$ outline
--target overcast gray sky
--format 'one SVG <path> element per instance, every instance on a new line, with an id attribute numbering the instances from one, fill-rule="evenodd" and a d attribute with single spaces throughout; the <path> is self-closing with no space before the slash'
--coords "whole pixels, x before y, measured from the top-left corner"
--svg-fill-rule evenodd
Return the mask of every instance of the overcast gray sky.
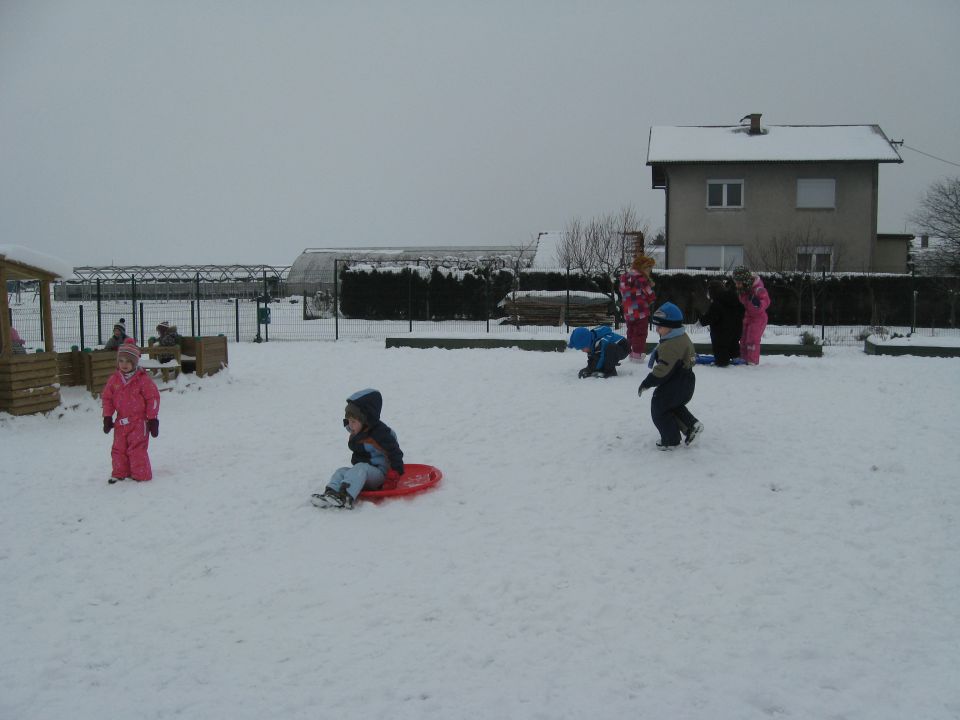
<path id="1" fill-rule="evenodd" d="M 424 244 L 517 245 L 546 230 L 562 230 L 571 217 L 591 218 L 631 204 L 654 230 L 663 224 L 664 192 L 652 190 L 646 152 L 650 125 L 736 124 L 746 113 L 762 112 L 766 124 L 878 124 L 891 140 L 960 163 L 960 2 L 956 0 L 719 1 L 713 0 L 399 2 L 261 0 L 0 0 L 0 240 L 57 256 L 72 264 L 292 263 L 304 247 Z M 931 181 L 960 174 L 960 169 L 904 148 L 902 165 L 881 165 L 879 231 L 904 232 L 907 216 Z"/>

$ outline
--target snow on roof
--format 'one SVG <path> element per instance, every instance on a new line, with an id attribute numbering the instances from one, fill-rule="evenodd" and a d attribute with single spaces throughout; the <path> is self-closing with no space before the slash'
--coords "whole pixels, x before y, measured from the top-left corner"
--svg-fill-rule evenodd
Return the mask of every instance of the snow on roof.
<path id="1" fill-rule="evenodd" d="M 562 266 L 559 259 L 559 248 L 563 238 L 563 232 L 542 232 L 538 235 L 536 252 L 530 265 L 530 269 L 556 269 Z"/>
<path id="2" fill-rule="evenodd" d="M 902 162 L 900 155 L 878 125 L 798 126 L 763 126 L 761 134 L 750 134 L 748 126 L 732 126 L 655 126 L 650 128 L 647 164 L 689 162 L 779 162 L 802 161 L 849 161 Z"/>
<path id="3" fill-rule="evenodd" d="M 0 244 L 0 255 L 7 260 L 41 270 L 58 277 L 67 278 L 73 275 L 73 268 L 66 262 L 57 258 L 37 252 L 21 246 Z"/>

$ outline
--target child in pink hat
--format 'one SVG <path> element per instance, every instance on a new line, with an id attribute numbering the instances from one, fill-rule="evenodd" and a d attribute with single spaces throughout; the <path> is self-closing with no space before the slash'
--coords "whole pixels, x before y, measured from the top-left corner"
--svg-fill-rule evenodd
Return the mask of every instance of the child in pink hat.
<path id="1" fill-rule="evenodd" d="M 147 481 L 152 479 L 152 470 L 148 454 L 149 436 L 157 437 L 159 432 L 159 392 L 155 383 L 143 369 L 138 367 L 141 351 L 132 338 L 127 338 L 117 350 L 117 369 L 108 380 L 102 393 L 103 419 L 103 430 L 105 434 L 113 430 L 114 435 L 111 453 L 112 463 L 111 484 L 129 477 L 137 481 Z"/>

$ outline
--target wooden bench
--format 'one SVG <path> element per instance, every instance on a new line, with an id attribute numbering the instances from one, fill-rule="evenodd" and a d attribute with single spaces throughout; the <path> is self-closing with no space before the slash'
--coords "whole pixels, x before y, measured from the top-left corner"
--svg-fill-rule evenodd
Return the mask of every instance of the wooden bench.
<path id="1" fill-rule="evenodd" d="M 155 377 L 159 375 L 164 383 L 172 379 L 176 379 L 181 371 L 181 348 L 177 346 L 164 346 L 153 344 L 146 348 L 142 348 L 139 366 Z M 166 357 L 171 358 L 161 362 L 160 357 Z"/>

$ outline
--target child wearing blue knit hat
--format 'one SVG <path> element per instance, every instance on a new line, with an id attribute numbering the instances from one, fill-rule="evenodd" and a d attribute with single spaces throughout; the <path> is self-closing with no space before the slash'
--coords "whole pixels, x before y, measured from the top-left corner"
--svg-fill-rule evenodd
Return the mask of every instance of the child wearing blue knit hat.
<path id="1" fill-rule="evenodd" d="M 696 358 L 695 347 L 683 328 L 683 313 L 675 304 L 667 302 L 660 306 L 651 318 L 660 339 L 658 346 L 651 354 L 648 365 L 652 370 L 638 388 L 638 395 L 642 396 L 647 389 L 656 388 L 651 403 L 651 416 L 662 437 L 656 446 L 662 450 L 672 450 L 680 445 L 681 433 L 685 438 L 685 444 L 690 446 L 703 430 L 703 425 L 687 408 L 695 390 L 695 376 L 693 370 Z"/>
<path id="2" fill-rule="evenodd" d="M 589 355 L 586 367 L 580 370 L 578 374 L 578 378 L 595 377 L 608 377 L 617 375 L 616 366 L 630 354 L 630 345 L 626 338 L 616 333 L 609 326 L 603 325 L 590 329 L 583 327 L 577 327 L 572 331 L 568 344 L 569 348 L 581 350 Z"/>

